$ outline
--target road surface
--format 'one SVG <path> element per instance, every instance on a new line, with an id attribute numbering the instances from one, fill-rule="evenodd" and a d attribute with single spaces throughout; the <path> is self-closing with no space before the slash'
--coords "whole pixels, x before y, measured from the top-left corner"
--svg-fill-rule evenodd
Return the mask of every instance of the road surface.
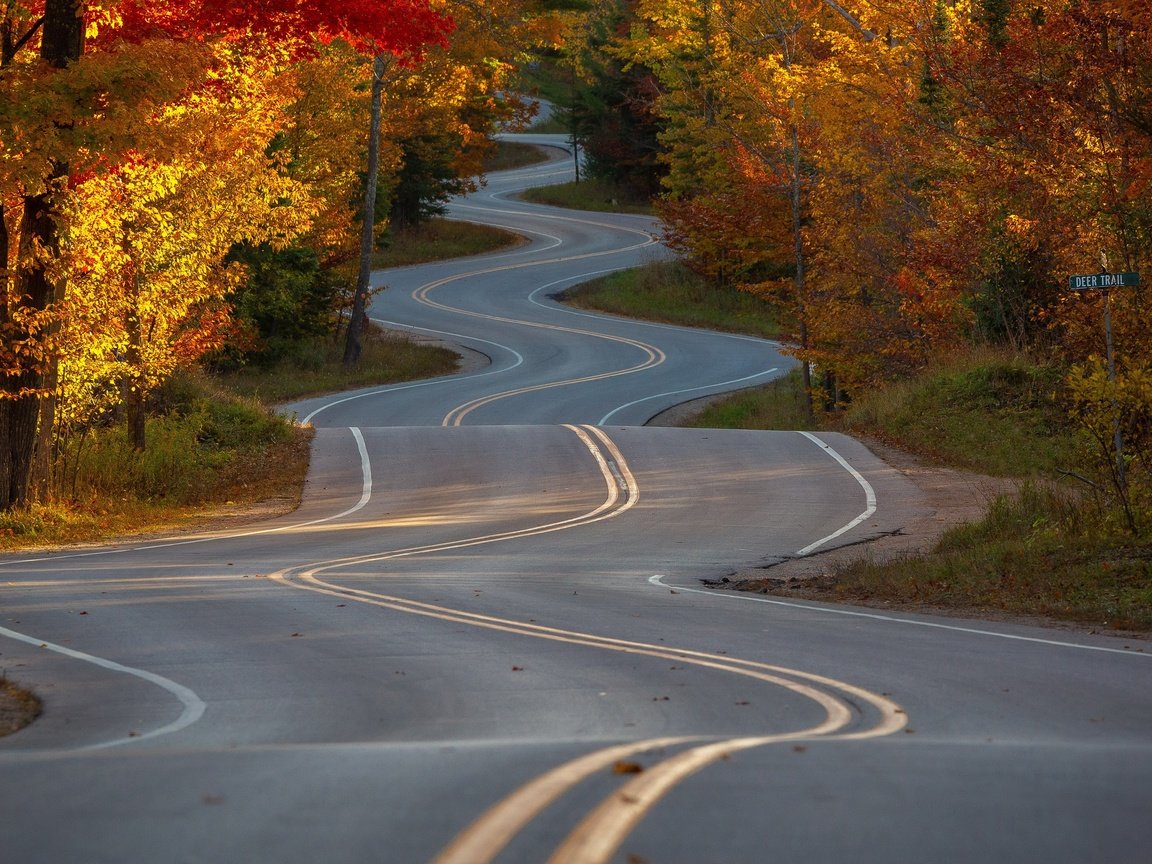
<path id="1" fill-rule="evenodd" d="M 914 488 L 855 441 L 840 435 L 644 428 L 651 415 L 686 399 L 769 380 L 790 363 L 771 342 L 593 316 L 558 306 L 549 295 L 593 275 L 665 254 L 647 218 L 554 211 L 513 201 L 514 189 L 564 177 L 567 155 L 551 163 L 495 177 L 483 192 L 453 205 L 453 216 L 511 227 L 528 238 L 521 247 L 488 256 L 381 273 L 374 317 L 484 353 L 492 363 L 461 375 L 304 401 L 291 409 L 318 429 L 305 499 L 297 513 L 237 532 L 0 558 L 0 668 L 44 697 L 44 717 L 0 744 L 1 850 L 13 862 L 329 862 L 759 864 L 770 862 L 1104 862 L 1152 860 L 1152 658 L 1142 642 L 1010 624 L 899 614 L 704 590 L 699 580 L 897 530 L 926 506 Z"/>

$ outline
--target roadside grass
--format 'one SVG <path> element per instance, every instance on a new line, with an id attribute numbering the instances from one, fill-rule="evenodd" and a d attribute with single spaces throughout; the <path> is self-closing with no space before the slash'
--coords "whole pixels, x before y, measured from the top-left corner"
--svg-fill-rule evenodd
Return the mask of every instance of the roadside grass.
<path id="1" fill-rule="evenodd" d="M 948 530 L 931 554 L 879 564 L 864 558 L 837 568 L 831 579 L 799 592 L 801 596 L 867 605 L 933 607 L 955 611 L 998 612 L 1071 621 L 1101 629 L 1152 631 L 1152 548 L 1117 529 L 1115 514 L 1095 501 L 1063 488 L 1026 482 L 1017 496 L 997 497 L 982 520 Z"/>
<path id="2" fill-rule="evenodd" d="M 485 162 L 484 167 L 485 173 L 514 169 L 542 163 L 548 161 L 550 157 L 538 147 L 527 143 L 498 140 L 492 153 Z"/>
<path id="3" fill-rule="evenodd" d="M 384 247 L 373 256 L 373 269 L 385 269 L 481 254 L 515 246 L 521 242 L 521 237 L 510 232 L 484 225 L 438 218 L 410 229 L 388 233 Z"/>
<path id="4" fill-rule="evenodd" d="M 258 502 L 275 502 L 282 511 L 297 505 L 307 467 L 311 430 L 299 428 L 254 402 L 229 394 L 198 379 L 175 378 L 160 396 L 167 401 L 159 415 L 147 419 L 147 447 L 142 451 L 132 450 L 122 424 L 105 426 L 63 441 L 49 502 L 0 514 L 0 550 L 94 542 L 114 536 L 177 530 L 202 522 L 208 511 L 227 522 L 249 516 Z"/>
<path id="5" fill-rule="evenodd" d="M 325 393 L 452 374 L 458 367 L 458 356 L 447 349 L 418 343 L 406 335 L 383 330 L 373 325 L 365 329 L 361 356 L 357 365 L 348 370 L 342 363 L 343 339 L 321 338 L 303 343 L 279 364 L 269 368 L 250 367 L 217 375 L 215 381 L 228 391 L 272 405 Z"/>
<path id="6" fill-rule="evenodd" d="M 544 134 L 570 134 L 570 128 L 561 120 L 553 116 L 546 119 L 539 120 L 532 125 L 529 131 L 533 133 Z"/>
<path id="7" fill-rule="evenodd" d="M 1002 477 L 1056 476 L 1061 470 L 1072 470 L 1082 459 L 1069 414 L 1057 397 L 1062 387 L 1063 370 L 1055 366 L 1038 363 L 1020 354 L 978 347 L 965 354 L 943 360 L 920 375 L 865 393 L 845 412 L 841 428 L 849 433 L 872 435 L 892 445 L 950 466 Z"/>
<path id="8" fill-rule="evenodd" d="M 37 697 L 7 677 L 6 673 L 0 671 L 0 737 L 11 734 L 26 726 L 39 716 L 42 710 L 42 704 Z"/>
<path id="9" fill-rule="evenodd" d="M 734 290 L 714 287 L 681 264 L 671 261 L 657 261 L 640 268 L 613 273 L 577 286 L 563 293 L 561 300 L 578 307 L 652 321 L 712 329 L 770 338 L 777 338 L 783 330 L 774 309 L 751 295 Z"/>
<path id="10" fill-rule="evenodd" d="M 696 428 L 711 428 L 812 431 L 820 428 L 807 412 L 802 379 L 798 369 L 793 369 L 788 374 L 761 387 L 738 392 L 712 403 L 687 421 L 687 425 Z"/>
<path id="11" fill-rule="evenodd" d="M 1061 371 L 1012 353 L 982 348 L 946 360 L 920 374 L 862 394 L 846 410 L 832 414 L 817 411 L 815 417 L 807 418 L 799 370 L 767 386 L 737 393 L 714 403 L 692 421 L 692 425 L 719 428 L 768 429 L 829 429 L 873 438 L 948 467 L 1001 477 L 1046 477 L 1054 479 L 1082 462 L 1080 447 L 1066 411 L 1054 397 L 1060 387 Z"/>
<path id="12" fill-rule="evenodd" d="M 565 208 L 601 212 L 612 212 L 651 215 L 654 211 L 650 201 L 631 199 L 622 188 L 598 179 L 584 179 L 580 181 L 532 188 L 520 192 L 520 199 L 534 203 Z"/>

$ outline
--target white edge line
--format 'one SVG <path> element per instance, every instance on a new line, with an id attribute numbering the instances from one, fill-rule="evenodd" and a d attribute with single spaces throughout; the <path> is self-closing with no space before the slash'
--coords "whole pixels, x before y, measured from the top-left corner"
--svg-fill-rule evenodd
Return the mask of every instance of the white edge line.
<path id="1" fill-rule="evenodd" d="M 864 477 L 836 451 L 832 447 L 810 432 L 800 430 L 799 434 L 809 439 L 822 449 L 852 475 L 864 490 L 866 497 L 866 508 L 863 512 L 850 522 L 831 534 L 797 551 L 796 556 L 806 556 L 821 546 L 840 536 L 855 527 L 875 513 L 877 509 L 877 502 L 874 489 Z"/>
<path id="2" fill-rule="evenodd" d="M 204 713 L 206 706 L 196 693 L 187 687 L 155 673 L 132 667 L 32 637 L 0 626 L 0 635 L 45 649 L 113 671 L 135 676 L 154 684 L 172 693 L 184 706 L 181 715 L 171 723 L 150 732 L 77 748 L 81 750 L 93 750 L 123 745 L 177 732 L 197 722 Z M 316 524 L 349 515 L 363 508 L 372 499 L 373 485 L 370 459 L 362 432 L 358 427 L 349 427 L 357 445 L 361 461 L 362 479 L 362 492 L 357 504 L 340 514 L 311 522 L 303 525 Z M 175 543 L 162 546 L 146 547 L 153 549 L 182 544 Z"/>
<path id="3" fill-rule="evenodd" d="M 362 496 L 356 505 L 343 513 L 331 518 L 339 518 L 356 512 L 364 507 L 370 501 L 373 490 L 373 480 L 370 460 L 365 440 L 361 431 L 358 427 L 349 427 L 350 431 L 355 439 L 361 460 L 362 482 Z"/>
<path id="4" fill-rule="evenodd" d="M 42 563 L 51 563 L 79 558 L 150 551 L 209 542 L 244 538 L 304 528 L 337 520 L 353 514 L 363 508 L 371 498 L 372 490 L 371 466 L 364 439 L 359 428 L 348 427 L 356 442 L 361 461 L 362 478 L 362 494 L 358 503 L 342 512 L 322 518 L 294 524 L 245 532 L 223 534 L 142 546 L 124 546 L 111 549 L 6 561 L 0 561 L 0 567 L 23 564 Z"/>
<path id="5" fill-rule="evenodd" d="M 46 642 L 0 626 L 0 635 L 95 665 L 108 670 L 135 676 L 163 688 L 175 696 L 184 706 L 180 716 L 173 722 L 149 732 L 76 748 L 83 751 L 102 749 L 141 741 L 177 732 L 197 722 L 205 712 L 206 706 L 196 693 L 187 687 L 155 673 L 132 667 L 52 643 Z"/>
<path id="6" fill-rule="evenodd" d="M 753 380 L 779 371 L 779 367 L 773 367 L 764 371 L 740 378 L 718 383 L 657 394 L 629 402 L 614 409 L 599 420 L 596 425 L 604 426 L 615 414 L 628 408 L 644 402 L 668 396 L 680 395 L 703 390 L 710 390 L 714 388 L 725 387 Z"/>
<path id="7" fill-rule="evenodd" d="M 662 581 L 665 577 L 659 573 L 648 578 L 649 583 L 680 592 L 701 594 L 722 599 L 761 603 L 816 612 L 862 618 L 886 622 L 946 630 L 950 631 L 1060 647 L 1134 656 L 1152 657 L 1152 653 L 1052 640 L 920 620 L 840 608 L 832 606 L 818 606 L 790 601 L 738 594 L 723 590 L 709 590 L 679 586 L 673 587 Z"/>

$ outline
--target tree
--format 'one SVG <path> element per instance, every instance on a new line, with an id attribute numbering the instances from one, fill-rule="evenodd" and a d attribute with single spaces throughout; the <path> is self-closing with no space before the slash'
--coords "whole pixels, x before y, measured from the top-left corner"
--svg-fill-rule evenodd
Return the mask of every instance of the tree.
<path id="1" fill-rule="evenodd" d="M 156 46 L 181 54 L 183 45 L 216 39 L 261 52 L 269 44 L 280 44 L 296 55 L 313 52 L 316 42 L 344 39 L 360 51 L 392 53 L 415 63 L 424 44 L 442 39 L 451 22 L 422 0 L 358 0 L 337 5 L 323 0 L 258 0 L 240 5 L 216 0 L 176 4 L 122 0 L 115 8 L 67 0 L 44 0 L 43 7 L 6 4 L 0 31 L 3 98 L 0 102 L 0 127 L 19 131 L 3 138 L 6 148 L 24 147 L 6 160 L 0 200 L 21 204 L 14 262 L 7 210 L 0 245 L 5 271 L 0 329 L 4 337 L 4 366 L 0 391 L 0 510 L 28 502 L 33 452 L 39 439 L 42 459 L 52 429 L 59 353 L 51 338 L 57 326 L 58 307 L 66 298 L 67 272 L 59 263 L 62 240 L 60 210 L 77 157 L 91 155 L 101 170 L 113 170 L 127 150 L 114 146 L 116 112 L 107 109 L 133 107 L 145 115 L 157 109 L 152 97 L 179 75 L 170 74 L 179 66 L 162 63 L 137 68 L 141 91 L 120 94 L 112 84 L 125 79 L 125 66 Z M 85 62 L 85 34 L 89 24 L 100 24 L 100 31 L 91 42 L 93 62 Z M 41 117 L 29 111 L 38 100 L 54 109 Z M 28 125 L 48 134 L 28 135 Z M 34 51 L 39 61 L 21 59 Z"/>
<path id="2" fill-rule="evenodd" d="M 220 344 L 230 318 L 224 299 L 243 275 L 243 268 L 228 257 L 236 243 L 284 245 L 308 226 L 313 210 L 306 189 L 282 172 L 277 156 L 266 155 L 267 130 L 277 123 L 287 97 L 260 79 L 233 69 L 236 79 L 218 76 L 212 89 L 196 94 L 154 120 L 174 142 L 163 160 L 141 156 L 123 162 L 111 170 L 76 182 L 64 214 L 70 250 L 61 260 L 72 275 L 72 288 L 63 317 L 62 376 L 75 392 L 64 391 L 64 406 L 72 409 L 80 392 L 89 407 L 99 407 L 85 390 L 85 382 L 110 382 L 125 406 L 130 440 L 138 450 L 145 447 L 145 404 L 148 394 L 179 366 L 187 364 Z"/>

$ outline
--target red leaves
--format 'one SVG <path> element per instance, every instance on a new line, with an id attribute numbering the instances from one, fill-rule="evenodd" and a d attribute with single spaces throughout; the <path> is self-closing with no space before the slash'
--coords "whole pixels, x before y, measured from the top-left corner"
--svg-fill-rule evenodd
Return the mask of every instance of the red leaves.
<path id="1" fill-rule="evenodd" d="M 155 0 L 124 0 L 119 8 L 123 24 L 113 35 L 133 41 L 156 35 L 179 39 L 202 39 L 214 36 L 239 39 L 254 38 L 261 41 L 292 46 L 293 53 L 307 53 L 314 41 L 326 43 L 338 39 L 348 42 L 359 52 L 371 55 L 385 51 L 414 62 L 428 45 L 443 44 L 453 25 L 450 18 L 433 10 L 425 0 L 250 0 L 239 4 L 230 0 L 202 0 L 186 3 L 168 3 Z"/>

